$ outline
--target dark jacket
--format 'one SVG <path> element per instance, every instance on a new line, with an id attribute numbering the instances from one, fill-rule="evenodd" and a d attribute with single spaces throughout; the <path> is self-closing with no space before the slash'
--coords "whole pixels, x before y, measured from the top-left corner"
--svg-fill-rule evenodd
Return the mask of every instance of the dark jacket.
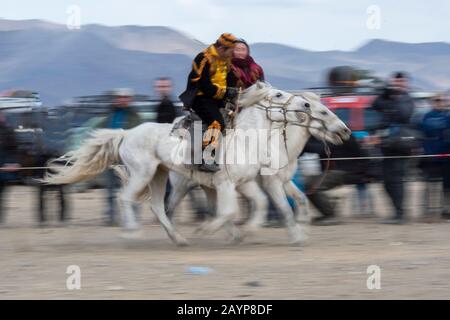
<path id="1" fill-rule="evenodd" d="M 2 167 L 7 163 L 16 163 L 18 156 L 18 151 L 16 138 L 14 130 L 7 127 L 4 123 L 0 122 L 0 167 Z M 0 171 L 0 182 L 8 181 L 15 178 L 15 173 L 4 172 Z"/>
<path id="2" fill-rule="evenodd" d="M 372 108 L 376 111 L 381 112 L 383 116 L 382 121 L 382 128 L 387 128 L 394 125 L 408 124 L 412 115 L 414 111 L 414 103 L 412 98 L 407 92 L 403 92 L 398 94 L 394 94 L 390 89 L 385 89 L 385 91 L 376 99 L 372 105 Z"/>
<path id="3" fill-rule="evenodd" d="M 450 153 L 450 114 L 448 110 L 431 110 L 425 114 L 419 126 L 422 131 L 424 135 L 424 139 L 423 143 L 424 153 L 428 155 L 435 154 L 439 154 Z M 431 162 L 437 161 L 439 162 L 444 160 L 448 161 L 447 158 L 430 158 Z"/>
<path id="4" fill-rule="evenodd" d="M 397 92 L 392 89 L 386 88 L 382 94 L 374 101 L 372 108 L 382 114 L 382 120 L 378 129 L 386 129 L 381 135 L 382 142 L 381 149 L 384 155 L 390 156 L 401 155 L 410 155 L 413 149 L 420 147 L 420 132 L 413 127 L 411 120 L 415 108 L 413 100 L 407 92 Z"/>
<path id="5" fill-rule="evenodd" d="M 0 122 L 0 166 L 6 164 L 4 163 L 12 162 L 16 161 L 16 157 L 17 147 L 15 134 L 13 130 L 9 128 L 3 123 Z"/>
<path id="6" fill-rule="evenodd" d="M 215 54 L 211 54 L 211 51 L 215 52 L 215 49 L 211 50 L 214 46 L 214 44 L 197 55 L 192 63 L 192 69 L 188 76 L 187 86 L 185 91 L 179 97 L 186 107 L 191 107 L 196 97 L 201 95 L 202 98 L 218 100 L 222 101 L 224 99 L 226 92 L 226 88 L 220 88 L 213 83 L 211 79 L 217 69 L 216 62 L 218 58 Z M 237 82 L 232 71 L 231 70 L 231 61 L 228 61 L 226 80 L 227 86 L 228 88 Z"/>
<path id="7" fill-rule="evenodd" d="M 157 122 L 160 123 L 172 123 L 177 116 L 177 111 L 173 103 L 170 99 L 169 97 L 164 97 L 161 101 L 157 109 Z"/>
<path id="8" fill-rule="evenodd" d="M 121 108 L 113 107 L 111 112 L 98 126 L 98 128 L 115 128 L 130 129 L 135 127 L 142 123 L 142 119 L 135 110 L 131 107 Z M 118 113 L 123 113 L 121 116 L 121 124 L 117 126 L 114 126 L 113 123 L 117 117 Z"/>
<path id="9" fill-rule="evenodd" d="M 348 183 L 358 183 L 361 177 L 364 175 L 368 165 L 368 160 L 331 160 L 329 166 L 329 170 L 340 170 L 352 175 L 354 177 L 349 179 Z M 329 144 L 330 152 L 331 150 L 330 158 L 340 158 L 363 157 L 368 157 L 367 152 L 360 145 L 354 136 L 350 136 L 350 138 L 341 145 L 335 145 Z M 327 161 L 324 161 L 328 158 L 325 151 L 323 142 L 320 141 L 313 137 L 311 137 L 305 146 L 303 152 L 314 153 L 319 155 L 320 159 L 324 160 L 320 162 L 324 171 L 327 165 Z"/>

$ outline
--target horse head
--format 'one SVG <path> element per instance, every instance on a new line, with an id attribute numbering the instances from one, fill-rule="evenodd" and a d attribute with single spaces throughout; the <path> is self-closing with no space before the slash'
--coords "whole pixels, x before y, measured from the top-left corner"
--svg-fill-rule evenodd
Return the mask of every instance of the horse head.
<path id="1" fill-rule="evenodd" d="M 332 112 L 327 107 L 321 103 L 319 96 L 310 92 L 305 92 L 298 96 L 292 94 L 285 91 L 273 88 L 270 84 L 262 82 L 257 83 L 243 91 L 239 98 L 238 103 L 241 108 L 253 106 L 265 111 L 268 119 L 273 123 L 277 123 L 283 126 L 295 125 L 307 128 L 309 133 L 320 140 L 325 140 L 334 144 L 341 144 L 350 137 L 351 130 Z"/>

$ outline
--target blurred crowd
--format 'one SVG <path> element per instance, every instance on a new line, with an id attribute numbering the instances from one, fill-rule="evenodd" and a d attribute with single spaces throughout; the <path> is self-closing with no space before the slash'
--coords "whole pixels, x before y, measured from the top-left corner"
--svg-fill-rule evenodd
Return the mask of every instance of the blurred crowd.
<path id="1" fill-rule="evenodd" d="M 313 224 L 332 224 L 339 223 L 337 216 L 337 207 L 330 196 L 325 191 L 344 185 L 355 185 L 359 205 L 357 214 L 374 215 L 372 198 L 367 187 L 368 183 L 381 181 L 392 205 L 394 213 L 382 222 L 388 224 L 401 224 L 407 221 L 405 214 L 405 198 L 412 191 L 407 188 L 406 181 L 419 180 L 425 183 L 423 194 L 423 220 L 431 222 L 441 218 L 450 219 L 450 178 L 448 173 L 450 168 L 450 102 L 449 95 L 445 93 L 438 93 L 431 100 L 430 110 L 423 111 L 420 116 L 412 116 L 420 113 L 409 93 L 409 81 L 407 73 L 395 72 L 389 80 L 388 84 L 369 107 L 381 115 L 381 122 L 367 132 L 355 132 L 350 139 L 340 146 L 331 146 L 331 158 L 338 158 L 342 160 L 327 161 L 328 156 L 324 152 L 320 142 L 310 139 L 304 151 L 320 155 L 323 170 L 321 174 L 314 176 L 307 176 L 304 182 L 304 189 L 310 201 L 322 215 L 313 219 Z M 313 184 L 320 180 L 316 188 Z"/>
<path id="2" fill-rule="evenodd" d="M 370 106 L 372 110 L 380 115 L 380 122 L 369 130 L 355 132 L 343 145 L 330 145 L 328 150 L 321 141 L 311 138 L 299 159 L 299 169 L 293 180 L 304 193 L 309 203 L 315 207 L 320 215 L 313 218 L 311 223 L 315 225 L 329 225 L 342 223 L 338 204 L 330 191 L 341 186 L 355 186 L 357 202 L 353 215 L 366 216 L 376 216 L 369 183 L 382 183 L 393 208 L 392 216 L 382 222 L 390 224 L 401 224 L 407 222 L 405 199 L 409 193 L 407 181 L 418 180 L 423 182 L 423 220 L 431 222 L 450 217 L 450 94 L 437 92 L 431 99 L 430 108 L 418 110 L 409 90 L 409 75 L 403 72 L 395 72 Z M 18 172 L 32 180 L 43 176 L 48 159 L 54 156 L 42 148 L 37 152 L 25 155 L 19 151 L 14 129 L 9 126 L 4 115 L 0 110 L 0 223 L 5 222 L 6 215 L 4 203 L 5 190 L 17 177 Z M 117 89 L 112 92 L 113 99 L 106 117 L 96 124 L 95 128 L 129 129 L 145 122 L 133 106 L 134 92 L 128 89 Z M 155 122 L 171 123 L 182 114 L 180 109 L 175 107 L 171 79 L 163 77 L 154 80 L 154 92 L 159 96 Z M 46 211 L 46 194 L 50 191 L 56 191 L 59 199 L 59 219 L 63 222 L 70 218 L 70 206 L 65 194 L 67 188 L 62 186 L 48 186 L 32 182 L 37 188 L 38 205 L 35 215 L 40 226 L 45 226 L 47 222 Z M 238 82 L 244 87 L 264 78 L 262 68 L 250 59 L 248 45 L 242 40 L 236 60 Z M 116 196 L 119 181 L 111 170 L 106 175 L 106 189 L 107 207 L 104 211 L 105 226 L 117 226 L 119 222 L 119 212 Z M 196 213 L 195 220 L 200 221 L 212 213 L 203 208 L 197 192 L 189 194 Z M 267 226 L 278 226 L 283 222 L 271 204 Z M 22 169 L 30 164 L 37 168 L 26 172 Z M 246 69 L 246 62 L 255 70 Z M 170 183 L 166 192 L 170 193 Z"/>

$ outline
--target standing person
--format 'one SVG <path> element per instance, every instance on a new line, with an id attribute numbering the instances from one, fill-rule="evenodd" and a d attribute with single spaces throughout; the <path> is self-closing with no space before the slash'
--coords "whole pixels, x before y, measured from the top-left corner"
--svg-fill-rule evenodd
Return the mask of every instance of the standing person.
<path id="1" fill-rule="evenodd" d="M 154 83 L 154 88 L 156 92 L 159 96 L 160 102 L 157 109 L 157 123 L 172 123 L 177 116 L 178 116 L 177 111 L 175 107 L 171 98 L 172 88 L 172 82 L 169 78 L 165 77 L 161 77 L 156 79 Z"/>
<path id="2" fill-rule="evenodd" d="M 128 89 L 117 89 L 113 91 L 113 103 L 111 108 L 111 112 L 106 118 L 106 119 L 99 124 L 98 128 L 123 129 L 130 129 L 142 123 L 141 118 L 131 105 L 134 94 L 132 90 Z M 118 183 L 118 179 L 115 175 L 113 170 L 111 169 L 107 171 L 108 209 L 106 213 L 108 219 L 107 221 L 107 225 L 114 226 L 118 225 L 117 216 L 116 194 L 116 190 Z"/>
<path id="3" fill-rule="evenodd" d="M 46 202 L 48 202 L 46 195 L 50 191 L 56 191 L 59 199 L 59 222 L 63 223 L 67 222 L 69 218 L 68 213 L 68 205 L 66 197 L 65 186 L 63 185 L 47 185 L 39 182 L 38 186 L 38 201 L 37 214 L 38 222 L 40 227 L 44 227 L 47 221 L 46 214 Z M 46 167 L 49 159 L 53 159 L 56 157 L 43 154 L 38 156 L 36 165 L 40 167 Z M 45 174 L 45 170 L 37 170 L 36 174 L 39 179 L 43 178 Z"/>
<path id="4" fill-rule="evenodd" d="M 366 164 L 368 165 L 366 177 L 361 182 L 356 184 L 356 196 L 353 200 L 353 210 L 356 214 L 355 217 L 367 217 L 374 216 L 374 204 L 369 188 L 369 184 L 370 180 L 375 177 L 371 176 L 373 173 L 372 167 L 377 164 L 370 161 Z M 371 139 L 367 131 L 354 131 L 352 134 L 356 139 L 368 157 L 372 150 L 371 146 Z"/>
<path id="5" fill-rule="evenodd" d="M 250 50 L 249 46 L 245 40 L 241 39 L 236 41 L 234 51 L 233 49 L 232 68 L 235 84 L 234 86 L 240 88 L 245 89 L 249 87 L 258 81 L 264 81 L 264 73 L 262 67 L 256 63 L 250 54 Z"/>
<path id="6" fill-rule="evenodd" d="M 16 159 L 17 146 L 14 131 L 6 125 L 6 119 L 3 113 L 0 110 L 0 179 L 0 224 L 4 222 L 5 216 L 3 205 L 3 197 L 7 184 L 13 177 L 13 173 L 17 171 L 19 167 L 19 163 L 18 165 Z"/>
<path id="7" fill-rule="evenodd" d="M 230 78 L 231 72 L 231 60 L 234 47 L 237 40 L 235 36 L 229 33 L 223 33 L 216 42 L 197 55 L 192 63 L 192 69 L 188 77 L 187 89 L 180 96 L 181 100 L 186 108 L 192 108 L 208 128 L 202 143 L 203 150 L 210 146 L 213 150 L 217 148 L 221 132 L 225 129 L 225 124 L 220 109 L 225 107 L 225 99 L 234 99 L 237 95 L 237 89 L 230 86 L 231 82 Z M 202 163 L 198 168 L 203 171 L 214 172 L 220 170 L 219 165 L 215 162 L 210 163 L 202 157 Z"/>
<path id="8" fill-rule="evenodd" d="M 154 83 L 154 91 L 159 95 L 160 102 L 157 108 L 157 123 L 172 123 L 178 115 L 175 107 L 171 98 L 172 88 L 172 83 L 170 79 L 166 77 L 161 77 L 156 79 Z M 171 185 L 168 179 L 166 186 L 166 192 L 164 200 L 165 204 L 165 208 L 168 208 L 168 201 L 171 190 Z M 173 213 L 171 212 L 167 212 L 168 217 L 171 218 Z"/>
<path id="9" fill-rule="evenodd" d="M 60 128 L 62 119 L 58 117 L 56 121 L 47 111 L 42 110 L 31 113 L 34 125 L 32 126 L 37 129 L 32 134 L 32 147 L 27 150 L 29 161 L 24 163 L 28 166 L 41 168 L 25 171 L 30 175 L 26 178 L 33 178 L 30 182 L 38 179 L 42 181 L 49 169 L 42 169 L 48 166 L 48 161 L 57 158 L 64 153 L 61 147 L 63 143 L 62 132 L 55 129 Z M 63 185 L 50 185 L 38 182 L 31 185 L 36 185 L 38 190 L 37 195 L 37 200 L 38 204 L 36 208 L 37 212 L 37 221 L 40 227 L 45 227 L 47 223 L 46 209 L 50 200 L 48 196 L 55 192 L 59 205 L 59 221 L 62 226 L 69 220 L 69 208 L 68 204 L 69 200 L 66 194 L 67 187 Z M 60 161 L 59 165 L 65 165 L 64 161 Z"/>
<path id="10" fill-rule="evenodd" d="M 381 136 L 381 147 L 383 156 L 400 156 L 409 155 L 411 151 L 411 147 L 401 136 L 412 134 L 410 132 L 406 133 L 409 127 L 411 117 L 415 108 L 413 100 L 408 93 L 408 79 L 405 73 L 401 72 L 397 72 L 391 77 L 389 86 L 384 91 L 373 103 L 372 108 L 382 114 L 383 130 Z M 383 173 L 384 187 L 394 206 L 395 210 L 394 216 L 384 221 L 384 223 L 391 224 L 400 224 L 404 222 L 404 180 L 406 172 L 407 159 L 387 158 L 383 160 Z"/>
<path id="11" fill-rule="evenodd" d="M 304 187 L 308 199 L 318 210 L 321 215 L 312 219 L 310 224 L 317 225 L 332 225 L 340 223 L 337 213 L 336 205 L 332 198 L 327 194 L 327 191 L 340 186 L 348 184 L 358 184 L 364 181 L 367 164 L 366 160 L 347 161 L 343 160 L 331 161 L 328 165 L 326 160 L 328 157 L 324 149 L 323 142 L 311 137 L 305 146 L 303 152 L 318 154 L 321 160 L 321 164 L 323 173 L 318 175 L 308 176 L 304 177 Z M 330 145 L 330 158 L 340 158 L 363 157 L 367 156 L 366 152 L 360 145 L 353 135 L 341 145 Z"/>
<path id="12" fill-rule="evenodd" d="M 421 165 L 425 175 L 426 186 L 425 193 L 425 210 L 424 219 L 431 222 L 435 216 L 440 214 L 442 218 L 448 219 L 450 215 L 450 159 L 447 157 L 424 158 Z M 425 114 L 419 126 L 424 134 L 424 140 L 423 144 L 424 154 L 429 155 L 450 154 L 450 105 L 444 94 L 439 94 L 433 100 L 432 109 Z M 439 184 L 443 185 L 443 195 L 440 191 Z"/>

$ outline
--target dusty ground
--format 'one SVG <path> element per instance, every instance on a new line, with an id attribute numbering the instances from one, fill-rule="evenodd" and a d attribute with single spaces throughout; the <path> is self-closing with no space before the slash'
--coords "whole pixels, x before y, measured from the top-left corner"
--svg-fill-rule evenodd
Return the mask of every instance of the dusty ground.
<path id="1" fill-rule="evenodd" d="M 145 239 L 131 241 L 120 238 L 121 229 L 100 226 L 103 208 L 102 191 L 70 194 L 73 218 L 69 227 L 62 227 L 57 224 L 41 229 L 34 226 L 33 211 L 35 200 L 34 190 L 27 187 L 15 187 L 9 191 L 7 200 L 8 214 L 6 225 L 0 228 L 0 299 L 22 298 L 29 299 L 108 299 L 300 299 L 329 298 L 346 299 L 381 299 L 450 298 L 450 224 L 446 222 L 433 224 L 413 223 L 402 226 L 380 225 L 377 219 L 390 213 L 387 203 L 378 186 L 372 186 L 376 197 L 375 211 L 379 218 L 351 219 L 348 202 L 343 202 L 341 208 L 346 223 L 338 226 L 309 227 L 310 242 L 301 247 L 289 246 L 285 228 L 265 228 L 257 235 L 236 246 L 227 244 L 224 232 L 208 237 L 192 236 L 194 226 L 188 222 L 190 215 L 190 206 L 185 202 L 179 211 L 178 225 L 182 234 L 186 235 L 191 242 L 191 247 L 177 248 L 167 238 L 161 227 L 153 224 L 148 208 L 144 207 Z M 66 287 L 66 270 L 69 265 L 78 265 L 81 269 L 81 290 L 70 291 Z M 365 272 L 370 264 L 381 267 L 381 289 L 369 290 L 365 284 L 369 275 Z M 420 187 L 415 186 L 408 203 L 413 217 L 418 215 Z M 209 267 L 212 272 L 198 275 L 189 273 L 188 268 L 193 266 Z M 349 189 L 341 189 L 340 194 L 349 196 Z"/>

